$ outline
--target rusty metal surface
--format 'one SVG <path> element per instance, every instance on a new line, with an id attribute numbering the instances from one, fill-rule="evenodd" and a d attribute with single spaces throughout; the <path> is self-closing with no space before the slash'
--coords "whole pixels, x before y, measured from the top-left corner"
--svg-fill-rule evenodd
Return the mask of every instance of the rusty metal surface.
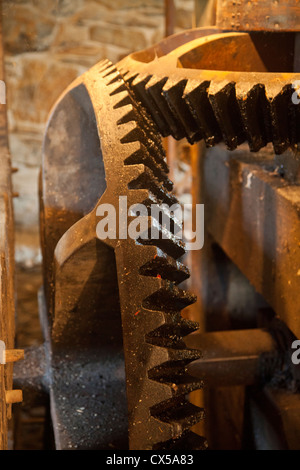
<path id="1" fill-rule="evenodd" d="M 189 347 L 202 349 L 203 358 L 193 362 L 188 365 L 188 370 L 190 374 L 196 377 L 201 377 L 208 386 L 216 387 L 239 385 L 247 385 L 260 384 L 269 379 L 274 375 L 276 368 L 280 369 L 282 365 L 283 359 L 277 343 L 272 335 L 269 331 L 260 329 L 250 329 L 248 330 L 238 330 L 217 332 L 199 333 L 193 333 L 188 337 L 187 342 Z"/>
<path id="2" fill-rule="evenodd" d="M 280 154 L 299 141 L 299 107 L 291 101 L 294 92 L 293 83 L 299 79 L 299 74 L 293 72 L 294 62 L 294 37 L 291 33 L 278 37 L 273 35 L 240 33 L 220 33 L 218 29 L 198 28 L 194 33 L 197 38 L 177 47 L 178 37 L 172 35 L 164 45 L 163 51 L 168 53 L 164 56 L 160 44 L 147 50 L 132 54 L 116 65 L 137 99 L 147 108 L 163 136 L 171 135 L 177 139 L 186 137 L 191 144 L 203 139 L 209 148 L 223 140 L 231 151 L 247 140 L 251 151 L 257 152 L 269 142 L 273 143 L 275 153 Z"/>
<path id="3" fill-rule="evenodd" d="M 181 337 L 196 328 L 195 324 L 181 318 L 180 310 L 194 301 L 193 297 L 176 286 L 188 276 L 187 269 L 176 260 L 185 253 L 183 245 L 171 232 L 165 238 L 142 240 L 122 239 L 99 241 L 96 235 L 97 218 L 96 213 L 98 204 L 111 203 L 118 211 L 120 195 L 128 196 L 128 207 L 135 203 L 153 204 L 177 202 L 170 192 L 172 185 L 166 176 L 167 169 L 163 148 L 149 116 L 143 113 L 132 99 L 119 73 L 113 65 L 104 60 L 84 75 L 70 88 L 69 93 L 74 89 L 88 93 L 96 118 L 101 148 L 91 160 L 103 158 L 106 183 L 99 178 L 98 188 L 106 184 L 106 189 L 94 209 L 69 228 L 60 239 L 53 253 L 55 288 L 48 298 L 53 320 L 51 335 L 53 383 L 51 393 L 53 415 L 56 421 L 57 441 L 62 448 L 66 447 L 63 425 L 72 418 L 64 412 L 62 400 L 65 395 L 66 376 L 60 372 L 66 353 L 78 371 L 89 354 L 98 358 L 94 369 L 98 371 L 97 395 L 108 387 L 105 403 L 107 422 L 114 431 L 128 415 L 129 447 L 133 449 L 204 447 L 205 441 L 189 431 L 190 427 L 203 417 L 203 411 L 189 403 L 185 397 L 188 392 L 201 387 L 201 382 L 184 374 L 186 364 L 199 356 L 199 352 L 186 349 Z M 56 168 L 52 159 L 52 172 L 44 172 L 42 191 L 43 198 L 42 213 L 44 240 L 47 245 L 47 235 L 55 224 L 47 216 L 48 208 L 53 211 L 53 204 L 49 203 L 53 188 L 52 183 Z M 114 380 L 124 380 L 124 374 L 120 374 L 124 348 L 128 413 L 118 396 L 125 385 L 115 386 Z M 117 444 L 112 442 L 107 428 L 103 422 L 98 435 L 98 449 Z M 96 443 L 86 443 L 86 433 L 74 436 L 77 448 L 88 448 Z M 48 133 L 44 153 L 44 168 L 51 163 L 51 143 L 47 145 Z M 71 422 L 85 420 L 85 405 Z M 112 406 L 114 392 L 120 409 Z M 59 194 L 59 186 L 65 182 L 56 181 L 56 190 Z M 102 390 L 99 381 L 99 374 L 103 377 Z M 68 141 L 63 150 L 68 154 Z M 74 442 L 69 442 L 68 447 L 74 447 Z M 48 130 L 53 124 L 50 119 Z M 63 100 L 56 107 L 63 106 Z"/>
<path id="4" fill-rule="evenodd" d="M 188 349 L 183 338 L 198 326 L 182 318 L 180 311 L 196 299 L 176 285 L 188 277 L 188 271 L 179 261 L 185 249 L 171 231 L 164 237 L 133 240 L 119 236 L 114 240 L 99 241 L 96 235 L 98 205 L 108 203 L 115 207 L 118 215 L 125 209 L 119 208 L 119 196 L 128 196 L 128 205 L 142 203 L 146 205 L 175 202 L 160 136 L 186 137 L 191 144 L 204 139 L 207 148 L 223 141 L 230 151 L 247 141 L 252 152 L 257 152 L 271 142 L 277 155 L 300 143 L 300 108 L 292 102 L 293 84 L 300 76 L 295 72 L 294 35 L 273 36 L 242 33 L 221 33 L 217 28 L 198 29 L 166 39 L 151 49 L 133 54 L 114 66 L 108 60 L 99 63 L 70 86 L 54 108 L 46 132 L 41 180 L 41 227 L 44 261 L 46 325 L 51 362 L 50 396 L 57 448 L 102 448 L 124 446 L 128 436 L 130 449 L 198 449 L 206 447 L 206 441 L 189 429 L 203 418 L 203 411 L 185 399 L 188 393 L 201 387 L 203 382 L 187 374 L 187 366 L 200 357 L 199 349 Z M 276 309 L 295 333 L 299 322 L 290 307 L 286 311 L 286 299 L 282 300 L 283 282 L 276 288 L 263 280 L 259 287 L 269 301 L 276 297 Z M 205 204 L 215 188 L 217 196 L 209 201 L 220 203 L 220 187 L 231 192 L 223 201 L 236 197 L 231 185 L 223 185 L 224 169 L 210 173 L 213 180 L 206 197 Z M 216 240 L 225 250 L 223 237 L 228 219 L 226 214 L 223 231 L 210 229 Z M 98 418 L 91 415 L 96 406 L 104 425 L 97 428 Z M 252 180 L 248 171 L 245 191 L 251 189 Z M 84 429 L 92 422 L 93 431 L 88 437 Z M 110 405 L 118 399 L 116 391 L 122 395 L 117 408 Z M 254 359 L 248 372 L 254 374 L 257 363 Z M 228 237 L 228 250 L 238 246 Z M 239 238 L 248 233 L 243 229 L 235 232 Z M 251 266 L 245 253 L 245 271 Z M 99 392 L 105 399 L 102 408 L 99 402 Z M 68 376 L 74 388 L 76 397 L 69 387 Z M 241 177 L 244 171 L 236 171 L 233 176 Z M 218 163 L 209 159 L 207 168 Z M 69 405 L 70 401 L 76 406 L 75 414 Z M 243 223 L 234 215 L 229 220 Z M 253 202 L 253 195 L 245 192 Z"/>
<path id="5" fill-rule="evenodd" d="M 260 161 L 244 150 L 230 153 L 221 148 L 209 150 L 204 166 L 205 194 L 205 204 L 207 208 L 206 227 L 217 242 L 250 281 L 257 291 L 261 293 L 276 313 L 287 325 L 296 336 L 300 336 L 300 327 L 298 311 L 298 295 L 300 286 L 299 267 L 299 186 L 288 182 L 277 173 L 272 153 L 261 154 Z"/>
<path id="6" fill-rule="evenodd" d="M 283 31 L 300 31 L 300 6 L 298 0 L 278 0 L 267 2 L 263 0 L 217 0 L 216 19 L 216 23 L 218 27 L 224 30 L 247 31 L 272 31 L 276 32 Z"/>
<path id="7" fill-rule="evenodd" d="M 40 182 L 41 202 L 40 222 L 41 228 L 41 244 L 43 256 L 43 260 L 46 295 L 49 314 L 52 315 L 50 302 L 53 286 L 53 277 L 52 262 L 54 249 L 58 241 L 68 228 L 92 209 L 106 188 L 105 174 L 98 136 L 93 106 L 85 88 L 79 80 L 78 85 L 72 87 L 70 91 L 66 91 L 53 111 L 48 123 L 42 152 L 48 156 L 43 163 Z M 66 143 L 68 143 L 68 151 L 66 154 Z"/>
<path id="8" fill-rule="evenodd" d="M 187 367 L 187 371 L 193 376 L 202 378 L 208 387 L 236 386 L 241 385 L 247 386 L 252 385 L 263 388 L 267 384 L 274 388 L 284 388 L 293 392 L 297 392 L 300 384 L 299 380 L 300 376 L 297 368 L 290 360 L 291 353 L 290 348 L 294 337 L 284 323 L 277 319 L 270 322 L 268 328 L 217 331 L 202 333 L 193 333 L 186 338 L 186 343 L 190 348 L 201 349 L 204 358 L 191 362 Z"/>

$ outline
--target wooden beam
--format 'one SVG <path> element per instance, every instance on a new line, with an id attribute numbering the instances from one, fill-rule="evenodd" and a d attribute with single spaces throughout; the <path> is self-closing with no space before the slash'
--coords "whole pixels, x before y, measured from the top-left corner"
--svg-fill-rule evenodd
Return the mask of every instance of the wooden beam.
<path id="1" fill-rule="evenodd" d="M 16 362 L 20 360 L 24 359 L 24 350 L 20 349 L 7 349 L 9 350 L 5 350 L 5 363 L 9 363 Z"/>
<path id="2" fill-rule="evenodd" d="M 267 157 L 265 153 L 255 157 L 246 151 L 229 152 L 220 146 L 208 151 L 204 167 L 206 227 L 214 239 L 247 278 L 254 287 L 265 299 L 277 314 L 298 337 L 300 337 L 299 293 L 300 287 L 300 188 L 297 184 L 290 184 L 275 172 L 267 171 L 267 166 L 272 166 L 273 156 Z"/>

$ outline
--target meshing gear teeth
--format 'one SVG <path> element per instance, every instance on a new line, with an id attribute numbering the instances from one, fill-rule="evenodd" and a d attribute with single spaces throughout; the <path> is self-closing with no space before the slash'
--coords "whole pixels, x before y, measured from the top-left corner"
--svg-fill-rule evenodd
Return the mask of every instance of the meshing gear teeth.
<path id="1" fill-rule="evenodd" d="M 187 105 L 196 122 L 201 133 L 202 139 L 203 137 L 208 148 L 220 142 L 222 138 L 221 131 L 209 100 L 207 91 L 209 87 L 209 82 L 207 81 L 188 80 L 183 93 L 183 100 Z"/>
<path id="2" fill-rule="evenodd" d="M 299 119 L 299 106 L 293 102 L 292 96 L 295 91 L 293 86 L 294 78 L 287 80 L 271 74 L 269 80 L 261 78 L 262 74 L 240 74 L 232 72 L 229 79 L 219 80 L 214 77 L 202 79 L 200 70 L 198 78 L 188 78 L 191 74 L 189 70 L 179 69 L 178 73 L 173 72 L 168 76 L 148 75 L 143 72 L 134 74 L 134 78 L 128 73 L 122 72 L 125 80 L 136 98 L 151 115 L 162 136 L 170 135 L 178 140 L 184 137 L 192 144 L 203 139 L 208 148 L 224 140 L 229 150 L 234 150 L 241 144 L 247 141 L 251 151 L 256 152 L 269 143 L 272 143 L 276 154 L 281 154 L 288 148 L 296 145 L 300 142 Z"/>
<path id="3" fill-rule="evenodd" d="M 122 314 L 125 363 L 126 370 L 130 449 L 167 449 L 171 448 L 206 449 L 206 440 L 190 431 L 191 427 L 204 417 L 203 410 L 191 404 L 186 398 L 187 394 L 202 387 L 202 382 L 188 375 L 185 370 L 188 363 L 200 357 L 199 351 L 186 349 L 183 337 L 198 328 L 196 324 L 182 318 L 180 311 L 195 301 L 194 296 L 179 288 L 178 284 L 189 276 L 187 268 L 177 259 L 185 253 L 183 244 L 173 232 L 173 224 L 169 231 L 148 215 L 149 237 L 151 225 L 155 224 L 159 239 L 144 238 L 119 240 L 115 247 L 117 264 L 120 301 Z M 109 62 L 100 71 L 96 91 L 101 97 L 105 114 L 110 113 L 112 125 L 119 138 L 114 143 L 115 161 L 109 156 L 111 168 L 107 168 L 107 196 L 112 204 L 121 195 L 127 195 L 129 204 L 136 203 L 174 204 L 178 202 L 171 192 L 172 184 L 168 178 L 164 151 L 154 123 L 146 111 L 134 101 L 118 72 Z M 110 150 L 110 144 L 102 140 L 100 124 L 100 136 L 104 161 Z M 115 178 L 110 175 L 117 171 L 120 176 Z M 108 127 L 102 131 L 107 135 Z"/>
<path id="4" fill-rule="evenodd" d="M 235 86 L 233 83 L 225 81 L 220 83 L 212 82 L 210 85 L 208 94 L 211 105 L 222 133 L 223 139 L 229 149 L 235 149 L 237 146 L 245 141 L 245 135 L 240 114 L 238 105 L 235 94 Z"/>
<path id="5" fill-rule="evenodd" d="M 236 92 L 237 100 L 247 140 L 251 151 L 255 152 L 264 147 L 267 143 L 272 141 L 271 126 L 271 121 L 267 112 L 268 108 L 268 103 L 265 92 L 264 86 L 259 84 L 257 85 L 247 83 L 236 86 Z"/>
<path id="6" fill-rule="evenodd" d="M 167 101 L 170 108 L 177 117 L 182 126 L 185 130 L 187 140 L 192 144 L 202 139 L 203 136 L 201 131 L 194 117 L 185 101 L 182 98 L 183 94 L 187 81 L 188 80 L 182 80 L 178 81 L 168 80 L 163 88 L 162 92 Z"/>
<path id="7" fill-rule="evenodd" d="M 133 92 L 136 99 L 140 101 L 143 105 L 150 113 L 154 122 L 157 126 L 160 131 L 161 135 L 165 137 L 171 133 L 168 121 L 166 116 L 161 111 L 157 105 L 155 100 L 150 94 L 146 92 L 146 87 L 148 83 L 151 79 L 151 75 L 142 76 L 138 75 L 132 80 L 125 81 L 128 83 L 130 88 Z"/>

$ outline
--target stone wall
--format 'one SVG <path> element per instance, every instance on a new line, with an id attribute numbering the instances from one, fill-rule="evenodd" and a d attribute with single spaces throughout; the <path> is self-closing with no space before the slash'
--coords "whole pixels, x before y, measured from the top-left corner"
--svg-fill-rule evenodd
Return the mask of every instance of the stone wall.
<path id="1" fill-rule="evenodd" d="M 38 175 L 41 162 L 41 153 L 42 139 L 49 111 L 64 89 L 79 75 L 103 58 L 116 62 L 134 50 L 143 49 L 159 41 L 164 36 L 164 0 L 3 0 L 3 20 L 8 112 L 10 149 L 14 166 L 20 169 L 13 177 L 14 191 L 19 192 L 19 198 L 15 199 L 16 241 L 16 261 L 23 262 L 29 266 L 38 262 L 40 258 L 38 243 Z M 192 21 L 194 4 L 193 0 L 176 0 L 176 32 L 192 27 Z"/>

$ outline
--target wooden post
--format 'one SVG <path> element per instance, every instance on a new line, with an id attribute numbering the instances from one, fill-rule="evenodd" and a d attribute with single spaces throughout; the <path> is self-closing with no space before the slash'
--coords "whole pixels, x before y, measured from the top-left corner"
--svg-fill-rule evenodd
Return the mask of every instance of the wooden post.
<path id="1" fill-rule="evenodd" d="M 14 323 L 15 313 L 14 262 L 14 229 L 12 195 L 11 162 L 8 147 L 7 114 L 7 109 L 6 104 L 0 104 L 0 165 L 1 169 L 0 176 L 0 228 L 1 232 L 0 245 L 0 275 L 1 279 L 0 294 L 2 300 L 0 308 L 0 337 L 10 351 L 14 346 L 15 327 Z M 8 363 L 0 366 L 0 449 L 7 449 L 7 421 L 10 417 L 11 413 L 11 407 L 6 405 L 6 390 L 11 389 L 13 380 L 13 363 Z M 0 0 L 0 80 L 5 82 L 4 71 L 4 53 L 2 41 L 2 3 Z"/>
<path id="2" fill-rule="evenodd" d="M 5 363 L 11 363 L 16 362 L 20 360 L 24 359 L 24 350 L 16 349 L 7 349 L 9 350 L 5 350 Z"/>
<path id="3" fill-rule="evenodd" d="M 175 24 L 175 13 L 176 15 L 174 0 L 165 0 L 165 36 L 167 37 L 174 34 Z M 166 150 L 167 162 L 169 166 L 170 171 L 169 178 L 173 181 L 174 172 L 174 168 L 176 157 L 176 142 L 172 136 L 170 136 L 165 138 L 165 142 L 164 142 Z"/>
<path id="4" fill-rule="evenodd" d="M 10 404 L 19 403 L 23 401 L 23 395 L 22 390 L 10 390 L 6 391 L 6 404 Z"/>
<path id="5" fill-rule="evenodd" d="M 165 36 L 167 37 L 173 34 L 174 33 L 175 21 L 175 9 L 174 0 L 165 0 Z"/>
<path id="6" fill-rule="evenodd" d="M 300 73 L 300 32 L 299 32 L 295 34 L 295 39 L 294 56 L 294 72 L 299 73 Z"/>

